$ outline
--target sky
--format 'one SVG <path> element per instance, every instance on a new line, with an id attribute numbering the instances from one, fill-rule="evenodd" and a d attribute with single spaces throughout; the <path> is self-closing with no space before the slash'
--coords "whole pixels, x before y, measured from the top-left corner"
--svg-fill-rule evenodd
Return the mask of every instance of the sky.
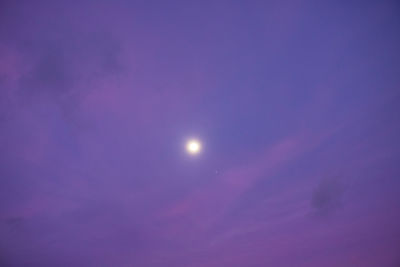
<path id="1" fill-rule="evenodd" d="M 398 1 L 307 1 L 303 0 L 273 1 L 206 0 L 202 1 L 138 1 L 113 0 L 52 1 L 2 0 L 0 4 L 0 266 L 56 266 L 189 267 L 294 267 L 337 267 L 400 267 L 400 121 L 400 30 L 400 7 Z M 202 142 L 201 153 L 189 155 L 184 146 L 191 137 Z"/>

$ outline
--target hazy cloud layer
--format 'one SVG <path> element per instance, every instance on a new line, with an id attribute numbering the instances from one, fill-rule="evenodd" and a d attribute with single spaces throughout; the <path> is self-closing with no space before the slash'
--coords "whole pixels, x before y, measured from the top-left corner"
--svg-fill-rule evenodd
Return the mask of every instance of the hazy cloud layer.
<path id="1" fill-rule="evenodd" d="M 303 1 L 259 3 L 227 1 L 184 2 L 136 1 L 86 1 L 74 3 L 66 1 L 1 1 L 0 9 L 0 266 L 233 266 L 397 266 L 399 245 L 399 175 L 400 129 L 398 119 L 400 44 L 398 6 L 393 0 L 346 4 L 333 2 Z M 204 149 L 198 157 L 189 157 L 184 150 L 184 142 L 193 135 L 202 140 Z"/>

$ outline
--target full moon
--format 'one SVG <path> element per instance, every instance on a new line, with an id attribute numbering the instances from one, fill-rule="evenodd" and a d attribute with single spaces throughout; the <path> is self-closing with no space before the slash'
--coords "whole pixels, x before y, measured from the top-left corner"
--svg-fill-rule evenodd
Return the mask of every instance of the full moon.
<path id="1" fill-rule="evenodd" d="M 197 140 L 191 139 L 193 140 L 189 140 L 186 145 L 186 149 L 189 154 L 198 154 L 200 152 L 201 148 L 201 143 Z"/>

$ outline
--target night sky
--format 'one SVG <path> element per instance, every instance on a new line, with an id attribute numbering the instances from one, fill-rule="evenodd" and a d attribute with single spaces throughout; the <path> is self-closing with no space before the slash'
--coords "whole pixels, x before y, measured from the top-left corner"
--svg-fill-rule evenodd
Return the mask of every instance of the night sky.
<path id="1" fill-rule="evenodd" d="M 394 267 L 400 266 L 400 6 L 397 1 L 242 1 L 236 0 L 172 1 L 102 1 L 23 1 L 1 0 L 0 5 L 0 266 L 33 267 L 77 266 L 132 267 Z M 187 152 L 186 143 L 191 137 L 201 141 L 201 151 L 193 155 Z"/>

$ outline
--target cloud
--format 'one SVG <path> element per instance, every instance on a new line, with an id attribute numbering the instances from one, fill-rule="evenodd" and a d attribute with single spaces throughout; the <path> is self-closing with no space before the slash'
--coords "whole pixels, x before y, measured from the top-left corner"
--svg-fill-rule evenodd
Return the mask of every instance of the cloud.
<path id="1" fill-rule="evenodd" d="M 343 184 L 336 178 L 329 178 L 321 181 L 318 185 L 313 192 L 311 200 L 311 206 L 315 215 L 320 216 L 327 216 L 331 215 L 339 208 L 343 205 L 343 195 L 344 191 Z"/>
<path id="2" fill-rule="evenodd" d="M 311 208 L 314 217 L 332 216 L 344 203 L 344 185 L 337 179 L 325 179 L 314 184 L 314 178 L 330 168 L 343 167 L 343 153 L 363 140 L 378 147 L 383 139 L 389 142 L 392 138 L 377 138 L 370 129 L 359 127 L 381 117 L 370 117 L 358 103 L 365 100 L 358 94 L 348 94 L 349 85 L 361 81 L 359 93 L 375 101 L 377 95 L 373 92 L 366 94 L 370 81 L 364 77 L 380 77 L 381 64 L 372 69 L 360 59 L 360 53 L 323 53 L 349 47 L 363 47 L 365 39 L 350 27 L 327 31 L 318 23 L 321 12 L 304 13 L 308 6 L 300 4 L 289 9 L 284 4 L 270 8 L 264 5 L 202 4 L 198 6 L 176 4 L 158 5 L 102 1 L 58 2 L 43 0 L 36 2 L 1 1 L 0 13 L 0 237 L 0 265 L 75 266 L 292 266 L 309 256 L 322 255 L 341 247 L 342 226 L 332 229 L 307 218 Z M 204 141 L 205 149 L 201 157 L 187 160 L 181 148 L 181 139 L 188 133 L 195 133 Z M 360 79 L 340 66 L 358 70 L 359 61 L 369 72 L 359 73 Z M 364 163 L 366 159 L 358 150 L 347 157 Z M 348 168 L 358 172 L 362 165 L 349 160 Z M 376 148 L 372 147 L 364 152 L 375 162 Z M 335 16 L 326 18 L 326 23 L 334 25 L 341 22 Z M 373 41 L 376 33 L 385 33 L 378 27 L 369 34 Z M 323 246 L 330 237 L 340 245 Z M 395 134 L 383 123 L 380 130 Z M 351 33 L 359 42 L 342 36 Z M 359 236 L 371 231 L 372 227 L 359 232 Z M 337 59 L 346 59 L 340 65 L 336 70 Z M 354 223 L 351 216 L 342 221 Z M 318 38 L 307 38 L 310 32 Z M 362 198 L 359 203 L 368 207 Z"/>
<path id="3" fill-rule="evenodd" d="M 9 231 L 14 232 L 21 231 L 21 230 L 23 227 L 25 219 L 21 216 L 15 216 L 13 217 L 9 217 L 5 219 L 4 218 L 4 223 L 8 229 Z"/>

